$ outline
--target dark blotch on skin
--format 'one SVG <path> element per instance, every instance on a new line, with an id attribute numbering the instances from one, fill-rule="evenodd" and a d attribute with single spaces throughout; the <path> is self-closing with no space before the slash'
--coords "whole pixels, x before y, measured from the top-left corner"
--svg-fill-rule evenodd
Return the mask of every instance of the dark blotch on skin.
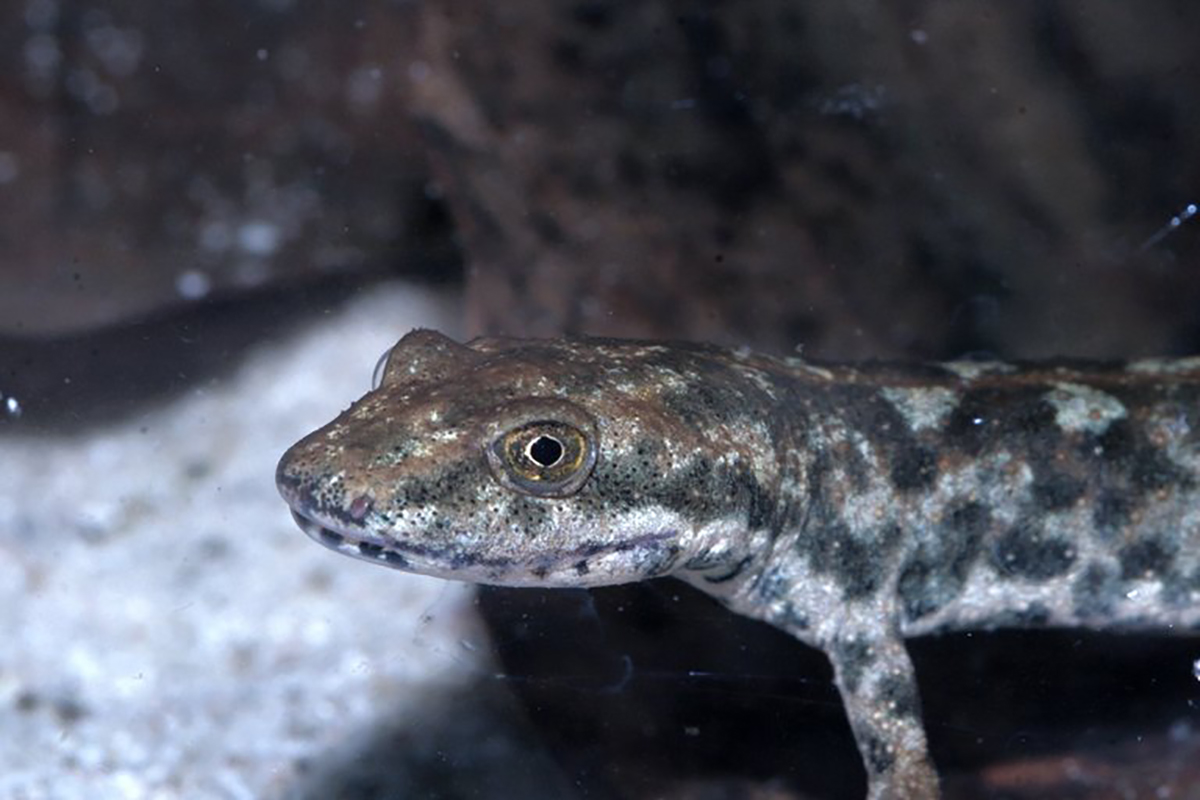
<path id="1" fill-rule="evenodd" d="M 971 456 L 976 456 L 1001 444 L 1011 448 L 1015 444 L 1021 445 L 1027 458 L 1033 461 L 1040 460 L 1060 440 L 1062 433 L 1056 422 L 1054 408 L 1043 399 L 1045 387 L 1022 387 L 1018 389 L 989 388 L 972 389 L 966 393 L 951 414 L 946 427 L 946 440 L 948 444 Z"/>
<path id="2" fill-rule="evenodd" d="M 1130 522 L 1135 503 L 1123 492 L 1115 490 L 1108 490 L 1101 493 L 1097 499 L 1093 514 L 1093 522 L 1098 530 L 1105 534 L 1114 534 Z"/>
<path id="3" fill-rule="evenodd" d="M 727 572 L 717 575 L 709 576 L 705 576 L 705 582 L 712 584 L 724 583 L 736 578 L 742 574 L 747 566 L 753 562 L 753 556 L 746 556 L 733 565 Z"/>
<path id="4" fill-rule="evenodd" d="M 407 569 L 409 566 L 409 562 L 407 558 L 393 551 L 388 551 L 384 553 L 384 560 L 389 564 L 400 569 Z"/>
<path id="5" fill-rule="evenodd" d="M 844 522 L 831 521 L 808 527 L 808 535 L 802 535 L 798 541 L 801 551 L 808 557 L 813 569 L 821 573 L 832 575 L 843 588 L 846 599 L 852 600 L 866 598 L 878 589 L 889 565 L 890 556 L 900 542 L 901 534 L 898 526 L 890 525 L 861 538 L 853 534 Z"/>
<path id="6" fill-rule="evenodd" d="M 1082 620 L 1098 619 L 1102 620 L 1112 613 L 1114 602 L 1118 599 L 1121 588 L 1114 570 L 1099 561 L 1088 564 L 1072 588 L 1075 614 Z"/>
<path id="7" fill-rule="evenodd" d="M 730 421 L 730 410 L 741 408 L 744 404 L 739 402 L 740 396 L 721 384 L 692 383 L 683 391 L 664 394 L 663 402 L 672 412 L 681 418 L 693 422 L 702 421 L 709 425 L 714 420 Z"/>
<path id="8" fill-rule="evenodd" d="M 1019 522 L 999 537 L 994 545 L 992 554 L 994 567 L 1003 576 L 1034 581 L 1048 580 L 1063 574 L 1070 568 L 1075 559 L 1075 553 L 1069 541 L 1048 534 L 1036 523 L 1027 520 Z"/>
<path id="9" fill-rule="evenodd" d="M 908 424 L 892 404 L 880 396 L 876 388 L 868 386 L 849 386 L 830 387 L 827 399 L 830 405 L 827 411 L 844 418 L 851 427 L 869 436 L 873 442 L 891 445 L 899 444 L 910 445 L 913 440 Z"/>
<path id="10" fill-rule="evenodd" d="M 609 548 L 606 544 L 598 542 L 583 542 L 578 549 L 579 553 L 588 558 L 605 551 Z M 616 548 L 619 550 L 622 548 Z"/>
<path id="11" fill-rule="evenodd" d="M 1150 537 L 1127 545 L 1119 550 L 1117 556 L 1121 566 L 1121 579 L 1126 581 L 1149 577 L 1164 576 L 1170 571 L 1174 561 L 1176 549 L 1172 543 L 1162 537 Z"/>
<path id="12" fill-rule="evenodd" d="M 1132 475 L 1134 485 L 1147 491 L 1152 491 L 1176 485 L 1183 486 L 1190 486 L 1192 482 L 1191 476 L 1182 468 L 1173 462 L 1163 453 L 1148 447 L 1141 452 Z"/>
<path id="13" fill-rule="evenodd" d="M 795 543 L 797 552 L 808 560 L 813 569 L 820 573 L 832 575 L 843 588 L 846 599 L 861 599 L 875 592 L 880 586 L 890 564 L 890 559 L 902 538 L 902 532 L 895 523 L 886 524 L 881 529 L 855 534 L 841 518 L 839 511 L 827 498 L 826 482 L 829 476 L 829 459 L 821 454 L 815 459 L 808 474 L 808 512 L 801 520 L 803 528 Z"/>
<path id="14" fill-rule="evenodd" d="M 1000 628 L 1024 628 L 1033 629 L 1047 627 L 1051 620 L 1051 613 L 1049 608 L 1040 602 L 1033 602 L 1023 609 L 1009 610 L 994 616 L 989 623 L 991 627 Z"/>
<path id="15" fill-rule="evenodd" d="M 383 551 L 383 547 L 377 544 L 366 542 L 358 542 L 357 548 L 361 554 L 369 558 L 377 558 Z"/>
<path id="16" fill-rule="evenodd" d="M 863 675 L 874 662 L 874 656 L 872 646 L 869 640 L 857 637 L 838 640 L 834 645 L 833 656 L 842 682 L 849 693 L 857 692 Z"/>
<path id="17" fill-rule="evenodd" d="M 796 635 L 809 629 L 811 624 L 809 618 L 802 612 L 797 607 L 794 603 L 788 601 L 784 604 L 782 615 L 778 617 L 775 624 L 777 624 Z"/>
<path id="18" fill-rule="evenodd" d="M 336 548 L 343 543 L 344 539 L 342 535 L 323 527 L 319 531 L 319 535 L 321 543 L 329 547 Z"/>
<path id="19" fill-rule="evenodd" d="M 891 480 L 896 489 L 903 492 L 931 488 L 936 480 L 938 472 L 937 458 L 930 448 L 920 446 L 898 447 L 893 457 L 891 472 Z"/>
<path id="20" fill-rule="evenodd" d="M 791 601 L 786 598 L 791 589 L 791 581 L 781 575 L 779 568 L 768 568 L 757 582 L 755 590 L 765 607 L 779 609 L 768 618 L 770 623 L 795 635 L 808 630 L 811 624 L 808 616 Z"/>
<path id="21" fill-rule="evenodd" d="M 786 598 L 791 590 L 791 581 L 779 573 L 781 569 L 777 566 L 767 568 L 763 573 L 756 586 L 756 591 L 764 606 L 769 606 Z"/>
<path id="22" fill-rule="evenodd" d="M 770 529 L 775 539 L 781 532 L 780 527 L 772 522 L 776 511 L 776 498 L 762 486 L 749 470 L 740 470 L 731 477 L 731 491 L 738 508 L 746 507 L 748 527 L 752 530 Z"/>
<path id="23" fill-rule="evenodd" d="M 880 396 L 874 387 L 847 386 L 831 391 L 829 399 L 833 405 L 827 412 L 843 417 L 849 426 L 863 434 L 876 446 L 882 449 L 885 462 L 889 465 L 889 475 L 894 488 L 903 492 L 932 488 L 938 474 L 938 463 L 934 450 L 917 442 L 904 419 L 893 405 Z M 860 458 L 857 447 L 847 446 L 844 453 L 836 453 L 837 459 L 845 469 Z M 853 478 L 857 473 L 847 468 L 848 474 Z"/>
<path id="24" fill-rule="evenodd" d="M 640 558 L 634 563 L 638 574 L 643 577 L 653 577 L 670 574 L 673 570 L 682 551 L 678 545 L 661 543 L 657 546 L 639 551 Z"/>
<path id="25" fill-rule="evenodd" d="M 865 743 L 865 756 L 868 769 L 871 774 L 880 774 L 885 773 L 891 769 L 895 762 L 895 756 L 890 747 L 885 740 L 872 732 L 863 737 L 859 732 L 855 736 Z"/>
<path id="26" fill-rule="evenodd" d="M 1035 478 L 1032 488 L 1033 500 L 1039 509 L 1046 511 L 1056 511 L 1070 508 L 1082 497 L 1086 489 L 1086 483 L 1070 475 L 1059 473 L 1052 473 Z"/>
<path id="27" fill-rule="evenodd" d="M 878 689 L 879 697 L 890 706 L 895 714 L 900 717 L 918 718 L 920 710 L 916 687 L 912 681 L 902 676 L 894 675 L 888 675 L 881 680 Z"/>
<path id="28" fill-rule="evenodd" d="M 746 385 L 745 377 L 735 369 L 706 357 L 701 353 L 663 355 L 666 365 L 687 378 L 687 386 L 681 390 L 664 393 L 661 401 L 673 414 L 689 424 L 709 425 L 734 423 L 749 418 L 759 418 L 762 413 L 771 410 L 763 405 L 768 402 L 758 391 Z"/>
<path id="29" fill-rule="evenodd" d="M 725 562 L 723 557 L 714 553 L 710 548 L 705 548 L 694 555 L 686 562 L 682 566 L 683 569 L 691 571 L 705 571 L 716 567 Z"/>
<path id="30" fill-rule="evenodd" d="M 982 541 L 991 524 L 991 514 L 988 508 L 979 502 L 967 501 L 952 509 L 942 521 L 933 539 L 922 543 L 909 557 L 902 568 L 898 588 L 906 617 L 914 620 L 935 612 L 955 599 L 961 592 L 980 551 Z"/>
<path id="31" fill-rule="evenodd" d="M 1100 457 L 1109 465 L 1124 473 L 1131 488 L 1144 493 L 1176 485 L 1190 485 L 1190 476 L 1180 467 L 1169 460 L 1165 454 L 1147 440 L 1129 419 L 1115 420 L 1100 436 L 1090 437 L 1089 444 L 1093 450 L 1098 445 L 1102 450 Z"/>

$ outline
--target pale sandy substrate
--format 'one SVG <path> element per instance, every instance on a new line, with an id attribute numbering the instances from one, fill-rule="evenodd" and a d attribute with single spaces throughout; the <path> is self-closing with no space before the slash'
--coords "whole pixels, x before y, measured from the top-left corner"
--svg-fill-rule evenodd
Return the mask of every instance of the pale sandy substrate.
<path id="1" fill-rule="evenodd" d="M 273 468 L 283 449 L 366 390 L 377 355 L 414 325 L 454 331 L 458 314 L 450 300 L 410 286 L 378 288 L 284 340 L 261 344 L 227 378 L 122 424 L 72 438 L 8 435 L 0 443 L 0 798 L 246 798 L 300 796 L 317 763 L 380 726 L 427 712 L 429 698 L 484 675 L 484 637 L 470 611 L 471 593 L 455 584 L 406 575 L 338 556 L 309 541 L 294 525 L 273 487 Z"/>

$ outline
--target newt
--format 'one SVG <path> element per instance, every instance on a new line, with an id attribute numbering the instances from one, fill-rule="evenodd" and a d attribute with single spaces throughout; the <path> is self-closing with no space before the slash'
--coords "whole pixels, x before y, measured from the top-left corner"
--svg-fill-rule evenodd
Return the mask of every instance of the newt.
<path id="1" fill-rule="evenodd" d="M 707 345 L 600 339 L 476 339 L 464 345 L 431 330 L 408 333 L 387 353 L 378 385 L 339 416 L 289 449 L 277 466 L 277 486 L 304 532 L 338 552 L 406 571 L 489 585 L 584 588 L 674 575 L 732 609 L 782 629 L 828 656 L 866 772 L 871 800 L 939 797 L 938 778 L 928 753 L 916 681 L 904 639 L 950 630 L 1061 626 L 1097 629 L 1196 631 L 1200 614 L 1200 358 L 1145 360 L 1121 364 L 960 362 L 915 364 L 829 364 Z"/>

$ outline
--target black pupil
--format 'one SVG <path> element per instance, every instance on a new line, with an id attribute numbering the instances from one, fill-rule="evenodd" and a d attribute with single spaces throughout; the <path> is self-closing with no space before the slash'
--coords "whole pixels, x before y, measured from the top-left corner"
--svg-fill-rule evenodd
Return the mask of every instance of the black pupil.
<path id="1" fill-rule="evenodd" d="M 530 444 L 528 452 L 531 458 L 541 467 L 550 467 L 559 461 L 563 454 L 563 447 L 561 443 L 552 437 L 541 435 Z"/>

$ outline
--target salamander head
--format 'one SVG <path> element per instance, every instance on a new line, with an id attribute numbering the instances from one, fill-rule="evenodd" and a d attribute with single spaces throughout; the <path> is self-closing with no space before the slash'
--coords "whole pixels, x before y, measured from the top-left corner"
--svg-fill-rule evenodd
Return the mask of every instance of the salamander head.
<path id="1" fill-rule="evenodd" d="M 403 338 L 388 354 L 376 387 L 333 421 L 288 449 L 277 467 L 277 484 L 301 528 L 314 538 L 343 552 L 410 571 L 469 581 L 511 585 L 597 585 L 632 581 L 689 568 L 718 569 L 736 559 L 733 530 L 746 530 L 748 515 L 761 514 L 768 502 L 761 465 L 775 463 L 766 432 L 750 426 L 734 441 L 721 426 L 725 410 L 690 399 L 699 384 L 713 381 L 718 351 L 687 350 L 655 344 L 586 340 L 527 341 L 482 338 L 463 346 L 433 331 L 416 331 Z"/>

